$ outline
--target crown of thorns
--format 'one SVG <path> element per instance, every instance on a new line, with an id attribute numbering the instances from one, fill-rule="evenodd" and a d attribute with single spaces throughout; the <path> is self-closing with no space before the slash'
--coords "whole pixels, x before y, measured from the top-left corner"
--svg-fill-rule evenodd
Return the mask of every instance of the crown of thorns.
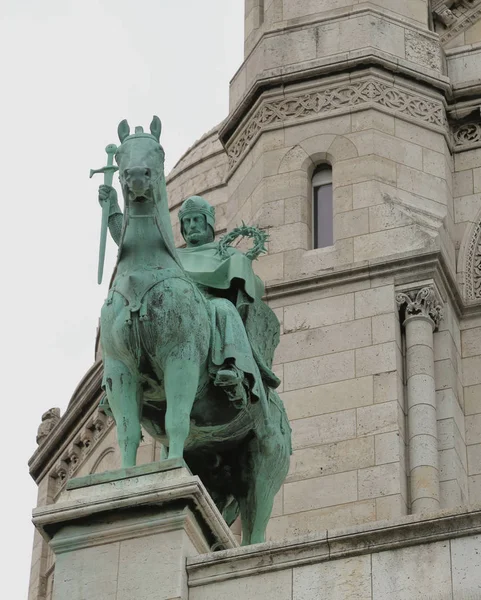
<path id="1" fill-rule="evenodd" d="M 251 260 L 255 260 L 262 254 L 268 252 L 265 245 L 269 238 L 268 234 L 264 231 L 254 226 L 247 226 L 244 222 L 242 225 L 234 229 L 220 239 L 218 246 L 218 251 L 223 258 L 227 258 L 228 254 L 227 248 L 239 237 L 246 237 L 254 240 L 254 246 L 244 254 Z"/>

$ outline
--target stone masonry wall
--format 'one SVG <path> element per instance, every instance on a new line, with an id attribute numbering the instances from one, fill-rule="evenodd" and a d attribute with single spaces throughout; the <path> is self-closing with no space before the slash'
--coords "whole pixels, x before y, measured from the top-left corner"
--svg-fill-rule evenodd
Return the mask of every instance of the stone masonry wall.
<path id="1" fill-rule="evenodd" d="M 434 333 L 434 345 L 436 396 L 436 405 L 438 425 L 438 450 L 440 478 L 441 507 L 446 508 L 466 505 L 468 501 L 468 485 L 466 443 L 466 437 L 464 419 L 465 406 L 464 401 L 462 364 L 461 359 L 461 336 L 459 320 L 451 303 L 447 301 L 443 308 L 443 318 L 440 323 L 438 331 Z"/>
<path id="2" fill-rule="evenodd" d="M 464 381 L 465 415 L 468 483 L 470 503 L 481 503 L 481 497 L 481 319 L 478 317 L 465 320 L 462 325 L 461 338 Z"/>
<path id="3" fill-rule="evenodd" d="M 339 530 L 318 531 L 310 536 L 302 536 L 281 544 L 275 543 L 224 551 L 218 554 L 203 555 L 187 559 L 189 590 L 189 600 L 222 600 L 234 595 L 243 599 L 261 598 L 269 600 L 478 600 L 481 596 L 481 571 L 479 523 L 479 506 L 470 510 L 439 513 L 435 516 L 417 518 L 407 517 L 393 521 L 349 527 Z"/>
<path id="4" fill-rule="evenodd" d="M 341 526 L 406 514 L 408 504 L 405 465 L 405 426 L 400 328 L 394 297 L 394 285 L 385 280 L 364 280 L 270 301 L 283 326 L 283 334 L 275 359 L 275 370 L 283 381 L 282 395 L 293 430 L 293 453 L 290 470 L 268 529 L 269 539 L 281 539 L 316 531 L 324 527 Z"/>

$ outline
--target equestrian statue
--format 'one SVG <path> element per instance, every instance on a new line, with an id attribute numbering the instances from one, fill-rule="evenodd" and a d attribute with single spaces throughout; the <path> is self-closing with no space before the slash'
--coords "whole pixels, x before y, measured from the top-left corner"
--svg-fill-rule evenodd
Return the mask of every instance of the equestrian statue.
<path id="1" fill-rule="evenodd" d="M 121 146 L 107 145 L 108 165 L 96 172 L 104 172 L 104 183 L 99 190 L 102 218 L 99 283 L 102 277 L 107 227 L 118 247 L 117 261 L 107 298 L 101 310 L 100 337 L 104 371 L 102 385 L 105 392 L 103 407 L 115 420 L 123 467 L 135 466 L 142 427 L 163 444 L 169 458 L 183 458 L 193 474 L 199 476 L 229 525 L 241 514 L 243 545 L 262 542 L 275 497 L 288 472 L 291 449 L 291 431 L 282 401 L 276 391 L 280 381 L 272 370 L 274 352 L 279 340 L 279 323 L 274 313 L 263 300 L 264 286 L 252 270 L 252 260 L 264 251 L 265 233 L 243 224 L 218 242 L 214 241 L 215 210 L 207 201 L 198 196 L 188 197 L 178 213 L 186 248 L 175 248 L 168 204 L 164 171 L 164 150 L 160 144 L 161 122 L 154 116 L 148 133 L 138 126 L 132 134 L 126 120 L 117 127 Z M 230 245 L 239 236 L 254 238 L 254 248 L 244 253 Z M 124 202 L 124 213 L 120 209 L 111 179 L 118 169 Z"/>

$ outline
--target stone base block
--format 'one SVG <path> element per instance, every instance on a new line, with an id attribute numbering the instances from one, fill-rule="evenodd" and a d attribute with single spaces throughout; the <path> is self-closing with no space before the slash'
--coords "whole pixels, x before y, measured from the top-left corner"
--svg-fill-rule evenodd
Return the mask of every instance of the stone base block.
<path id="1" fill-rule="evenodd" d="M 183 461 L 166 461 L 156 464 L 148 465 L 71 480 L 58 503 L 34 510 L 33 523 L 47 540 L 56 555 L 53 600 L 133 600 L 179 600 L 188 598 L 185 563 L 187 558 L 215 550 L 234 548 L 237 543 L 204 487 L 198 478 L 191 475 Z"/>

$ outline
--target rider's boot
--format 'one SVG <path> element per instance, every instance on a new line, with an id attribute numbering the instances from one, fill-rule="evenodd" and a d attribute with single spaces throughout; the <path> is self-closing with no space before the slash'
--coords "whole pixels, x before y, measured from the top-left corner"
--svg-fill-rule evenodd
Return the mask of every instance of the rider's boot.
<path id="1" fill-rule="evenodd" d="M 242 382 L 243 378 L 243 374 L 241 370 L 237 368 L 233 361 L 226 361 L 220 368 L 217 372 L 214 381 L 214 386 L 224 387 L 228 387 L 235 386 Z"/>
<path id="2" fill-rule="evenodd" d="M 247 402 L 247 396 L 243 384 L 244 374 L 235 364 L 233 360 L 227 360 L 217 372 L 214 381 L 214 385 L 225 388 L 225 392 L 230 401 L 239 409 L 244 407 Z"/>

